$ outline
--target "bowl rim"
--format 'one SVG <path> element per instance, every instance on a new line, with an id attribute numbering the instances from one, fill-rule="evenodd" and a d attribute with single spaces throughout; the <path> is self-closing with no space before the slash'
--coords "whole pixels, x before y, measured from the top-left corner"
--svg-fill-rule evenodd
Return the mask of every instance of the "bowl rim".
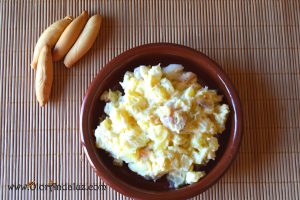
<path id="1" fill-rule="evenodd" d="M 225 173 L 236 157 L 241 143 L 243 133 L 243 115 L 241 102 L 238 94 L 233 84 L 225 73 L 217 63 L 202 53 L 189 47 L 177 44 L 169 43 L 151 43 L 135 47 L 128 50 L 115 57 L 110 61 L 98 72 L 96 76 L 90 84 L 84 96 L 80 114 L 80 130 L 82 147 L 90 164 L 98 176 L 103 180 L 111 187 L 117 191 L 127 196 L 137 199 L 177 199 L 190 198 L 203 192 L 217 182 Z M 225 87 L 230 97 L 230 99 L 234 113 L 233 117 L 234 123 L 231 129 L 233 129 L 233 136 L 230 130 L 230 138 L 222 156 L 213 169 L 202 179 L 198 182 L 181 188 L 168 191 L 156 192 L 139 189 L 117 179 L 112 179 L 112 173 L 104 169 L 101 163 L 97 163 L 97 153 L 92 150 L 89 143 L 88 122 L 89 121 L 84 118 L 89 116 L 91 103 L 95 97 L 93 94 L 104 79 L 102 78 L 113 72 L 113 70 L 122 59 L 135 59 L 133 58 L 128 58 L 127 54 L 134 55 L 149 51 L 149 49 L 156 50 L 164 50 L 170 52 L 179 50 L 197 57 L 197 60 L 204 60 L 207 64 L 206 68 L 215 72 Z M 207 178 L 208 174 L 211 177 Z"/>

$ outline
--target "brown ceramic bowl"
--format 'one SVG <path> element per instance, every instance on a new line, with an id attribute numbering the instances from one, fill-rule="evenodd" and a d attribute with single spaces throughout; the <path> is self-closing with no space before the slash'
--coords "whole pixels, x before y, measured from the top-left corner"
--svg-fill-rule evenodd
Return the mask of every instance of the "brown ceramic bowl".
<path id="1" fill-rule="evenodd" d="M 137 47 L 129 50 L 116 57 L 105 66 L 99 73 L 91 84 L 84 98 L 81 113 L 81 137 L 83 148 L 90 163 L 98 175 L 110 186 L 119 192 L 127 196 L 137 199 L 164 199 L 162 200 L 186 199 L 201 193 L 214 184 L 225 172 L 236 157 L 241 140 L 242 134 L 242 110 L 240 101 L 237 93 L 233 85 L 226 75 L 216 63 L 201 53 L 187 47 L 173 44 L 163 44 L 150 44 Z M 121 81 L 126 71 L 131 71 L 136 67 L 140 65 L 155 65 L 159 63 L 163 66 L 173 63 L 178 63 L 185 66 L 185 71 L 191 71 L 197 74 L 200 82 L 212 89 L 217 89 L 218 93 L 224 95 L 224 102 L 230 106 L 230 116 L 226 125 L 226 131 L 219 136 L 220 147 L 215 160 L 198 169 L 203 170 L 208 174 L 198 182 L 176 189 L 169 188 L 169 184 L 164 177 L 155 182 L 147 180 L 128 169 L 126 165 L 120 167 L 112 165 L 112 158 L 104 151 L 96 148 L 95 142 L 94 131 L 99 123 L 99 118 L 103 113 L 104 102 L 100 102 L 100 95 L 106 90 L 110 88 L 119 88 L 119 81 Z"/>

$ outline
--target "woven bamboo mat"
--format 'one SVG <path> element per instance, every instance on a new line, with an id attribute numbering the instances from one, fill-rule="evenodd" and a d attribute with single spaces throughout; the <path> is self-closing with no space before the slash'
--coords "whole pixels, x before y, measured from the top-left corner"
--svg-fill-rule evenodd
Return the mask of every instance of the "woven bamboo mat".
<path id="1" fill-rule="evenodd" d="M 298 0 L 186 0 L 130 0 L 124 1 L 116 0 L 106 1 L 90 0 L 82 1 L 60 0 L 50 1 L 0 0 L 0 75 L 1 79 L 0 96 L 1 107 L 0 166 L 0 199 L 57 199 L 127 199 L 108 187 L 106 191 L 69 191 L 9 190 L 8 186 L 12 184 L 24 184 L 32 181 L 38 184 L 46 184 L 52 181 L 58 184 L 70 183 L 83 184 L 105 184 L 93 172 L 81 148 L 79 129 L 79 114 L 83 96 L 89 84 L 104 64 L 120 53 L 132 47 L 153 42 L 170 42 L 186 45 L 203 52 L 218 62 L 231 78 L 239 92 L 244 108 L 245 120 L 244 137 L 238 158 L 225 176 L 215 185 L 194 199 L 300 199 L 300 49 L 300 4 Z M 100 12 L 104 17 L 104 23 L 95 44 L 90 52 L 73 69 L 67 69 L 60 63 L 56 63 L 54 71 L 55 76 L 51 100 L 42 110 L 35 99 L 34 86 L 34 72 L 29 66 L 34 46 L 42 30 L 54 21 L 68 14 L 77 15 L 84 9 L 93 13 Z"/>

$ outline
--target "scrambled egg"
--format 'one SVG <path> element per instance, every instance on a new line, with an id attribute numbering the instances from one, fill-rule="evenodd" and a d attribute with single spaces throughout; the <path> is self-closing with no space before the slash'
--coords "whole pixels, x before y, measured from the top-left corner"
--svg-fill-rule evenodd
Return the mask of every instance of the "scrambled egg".
<path id="1" fill-rule="evenodd" d="M 103 93 L 100 99 L 107 102 L 104 109 L 107 116 L 100 124 L 95 131 L 96 143 L 97 147 L 105 150 L 110 153 L 114 160 L 114 164 L 121 165 L 125 162 L 131 170 L 148 179 L 155 180 L 165 175 L 172 186 L 176 188 L 182 185 L 195 183 L 206 174 L 203 172 L 194 170 L 194 165 L 204 165 L 210 160 L 214 160 L 216 152 L 219 146 L 216 134 L 223 132 L 229 111 L 228 105 L 221 104 L 222 96 L 219 96 L 215 90 L 211 90 L 198 84 L 196 75 L 191 72 L 183 72 L 183 66 L 176 64 L 171 64 L 164 68 L 159 65 L 155 66 L 140 66 L 132 72 L 126 72 L 124 76 L 124 80 L 120 83 L 124 91 L 124 95 L 119 91 L 114 91 L 110 90 Z"/>

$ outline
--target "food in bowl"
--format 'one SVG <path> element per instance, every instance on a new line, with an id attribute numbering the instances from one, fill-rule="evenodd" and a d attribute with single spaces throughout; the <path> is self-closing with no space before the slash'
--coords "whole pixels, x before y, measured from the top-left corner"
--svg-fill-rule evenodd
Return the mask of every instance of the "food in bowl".
<path id="1" fill-rule="evenodd" d="M 114 159 L 114 164 L 122 166 L 124 162 L 128 164 L 129 169 L 133 171 L 147 179 L 156 180 L 165 175 L 171 186 L 175 188 L 196 182 L 204 176 L 205 172 L 196 170 L 196 165 L 205 165 L 209 161 L 215 159 L 215 154 L 219 147 L 217 135 L 222 133 L 225 129 L 225 125 L 229 112 L 229 108 L 227 104 L 222 104 L 222 96 L 217 94 L 216 90 L 212 90 L 202 86 L 198 83 L 196 74 L 189 72 L 185 72 L 183 66 L 178 64 L 171 64 L 163 68 L 159 65 L 155 66 L 140 66 L 134 69 L 134 72 L 126 72 L 123 81 L 120 83 L 124 92 L 111 90 L 104 92 L 101 96 L 101 100 L 106 101 L 104 111 L 107 115 L 95 130 L 96 146 L 108 152 Z"/>

